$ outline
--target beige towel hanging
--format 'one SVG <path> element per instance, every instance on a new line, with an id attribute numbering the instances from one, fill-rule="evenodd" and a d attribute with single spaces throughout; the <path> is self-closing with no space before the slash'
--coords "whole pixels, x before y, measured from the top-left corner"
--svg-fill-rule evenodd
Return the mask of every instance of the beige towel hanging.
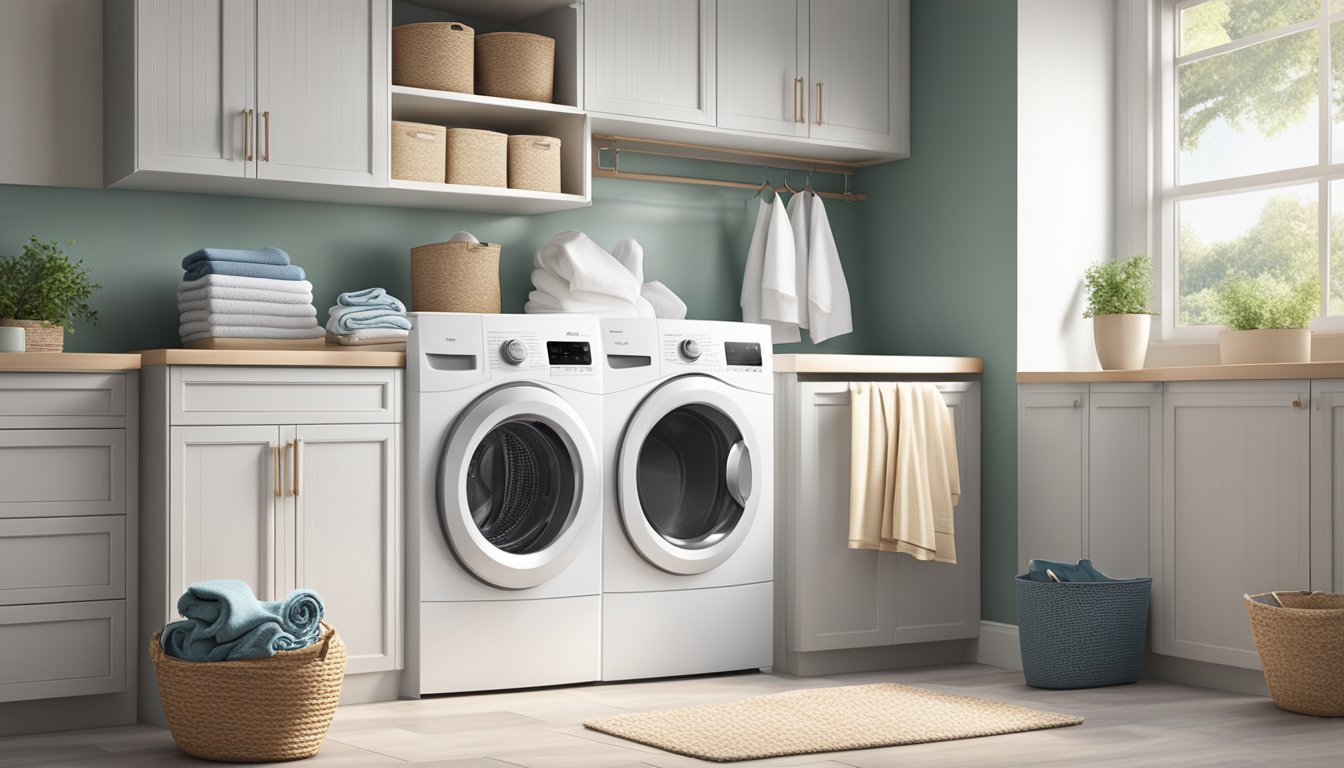
<path id="1" fill-rule="evenodd" d="M 851 382 L 851 482 L 849 548 L 902 552 L 919 559 L 947 563 L 956 563 L 953 510 L 960 498 L 959 469 L 951 413 L 933 383 Z"/>

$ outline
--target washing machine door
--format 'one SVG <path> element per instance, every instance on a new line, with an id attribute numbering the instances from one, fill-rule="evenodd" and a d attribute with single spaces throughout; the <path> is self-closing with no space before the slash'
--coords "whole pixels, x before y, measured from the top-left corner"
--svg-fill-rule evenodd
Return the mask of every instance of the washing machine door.
<path id="1" fill-rule="evenodd" d="M 749 532 L 759 506 L 762 466 L 752 458 L 765 456 L 745 410 L 736 401 L 743 393 L 714 378 L 693 375 L 675 378 L 654 390 L 638 407 L 627 426 L 618 455 L 616 488 L 621 518 L 631 543 L 647 561 L 668 572 L 687 575 L 706 572 L 723 563 L 741 544 Z"/>
<path id="2" fill-rule="evenodd" d="M 514 385 L 491 390 L 472 403 L 457 420 L 445 439 L 438 474 L 438 507 L 447 541 L 462 564 L 481 581 L 500 588 L 523 589 L 538 586 L 562 572 L 581 549 L 583 534 L 600 513 L 598 457 L 591 434 L 574 408 L 553 391 L 538 386 Z"/>

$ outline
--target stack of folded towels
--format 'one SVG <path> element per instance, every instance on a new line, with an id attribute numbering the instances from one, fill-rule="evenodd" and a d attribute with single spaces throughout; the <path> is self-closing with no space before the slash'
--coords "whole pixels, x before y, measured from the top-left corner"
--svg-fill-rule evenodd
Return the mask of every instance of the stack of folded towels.
<path id="1" fill-rule="evenodd" d="M 205 581 L 192 585 L 178 600 L 177 607 L 184 620 L 170 623 L 163 630 L 160 641 L 166 654 L 190 661 L 230 661 L 270 657 L 278 651 L 298 650 L 313 644 L 320 637 L 324 605 L 319 595 L 309 590 L 295 590 L 283 601 L 259 601 L 245 582 L 231 579 Z"/>
<path id="2" fill-rule="evenodd" d="M 404 304 L 381 288 L 370 288 L 360 291 L 343 293 L 338 296 L 336 305 L 330 308 L 326 330 L 328 342 L 344 345 L 371 345 L 404 343 L 411 327 Z"/>
<path id="3" fill-rule="evenodd" d="M 532 278 L 534 287 L 524 308 L 525 313 L 577 313 L 608 316 L 684 319 L 687 309 L 681 299 L 660 281 L 644 282 L 643 249 L 635 240 L 621 240 L 609 254 L 584 233 L 570 231 L 557 234 L 535 254 Z"/>
<path id="4" fill-rule="evenodd" d="M 212 338 L 250 338 L 299 340 L 320 339 L 324 332 L 317 322 L 311 284 L 300 267 L 292 265 L 288 254 L 276 248 L 252 249 L 223 249 L 207 248 L 196 251 L 183 260 L 184 276 L 178 287 L 181 338 L 184 342 Z"/>

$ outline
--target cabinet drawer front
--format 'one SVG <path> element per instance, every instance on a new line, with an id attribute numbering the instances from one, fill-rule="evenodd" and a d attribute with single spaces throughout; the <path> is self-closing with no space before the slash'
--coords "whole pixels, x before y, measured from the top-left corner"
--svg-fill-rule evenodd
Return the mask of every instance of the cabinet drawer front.
<path id="1" fill-rule="evenodd" d="M 118 429 L 95 430 L 0 430 L 0 518 L 62 517 L 100 515 L 120 515 L 125 513 L 125 431 Z"/>
<path id="2" fill-rule="evenodd" d="M 386 369 L 295 369 L 176 367 L 171 372 L 171 423 L 175 425 L 199 425 L 269 423 L 388 423 L 398 420 L 398 371 Z"/>
<path id="3" fill-rule="evenodd" d="M 125 518 L 120 516 L 0 520 L 0 605 L 125 598 Z"/>
<path id="4" fill-rule="evenodd" d="M 17 428 L 45 426 L 78 427 L 119 427 L 125 425 L 126 407 L 126 375 L 96 373 L 82 374 L 7 373 L 0 377 L 0 427 Z"/>
<path id="5" fill-rule="evenodd" d="M 0 702 L 121 692 L 125 690 L 125 601 L 108 601 L 0 607 L 0 681 Z"/>

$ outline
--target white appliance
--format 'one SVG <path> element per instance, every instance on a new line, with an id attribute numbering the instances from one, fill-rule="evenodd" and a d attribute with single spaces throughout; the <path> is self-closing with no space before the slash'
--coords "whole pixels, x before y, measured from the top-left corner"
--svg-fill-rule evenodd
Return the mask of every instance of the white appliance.
<path id="1" fill-rule="evenodd" d="M 403 695 L 545 686 L 598 680 L 600 671 L 601 466 L 598 445 L 603 415 L 598 321 L 587 317 L 420 313 L 413 315 L 407 355 L 406 602 L 407 671 L 403 676 Z"/>
<path id="2" fill-rule="evenodd" d="M 768 326 L 725 322 L 604 318 L 601 322 L 605 385 L 602 680 L 616 680 L 768 667 L 772 662 L 773 553 L 773 422 L 770 332 Z"/>

